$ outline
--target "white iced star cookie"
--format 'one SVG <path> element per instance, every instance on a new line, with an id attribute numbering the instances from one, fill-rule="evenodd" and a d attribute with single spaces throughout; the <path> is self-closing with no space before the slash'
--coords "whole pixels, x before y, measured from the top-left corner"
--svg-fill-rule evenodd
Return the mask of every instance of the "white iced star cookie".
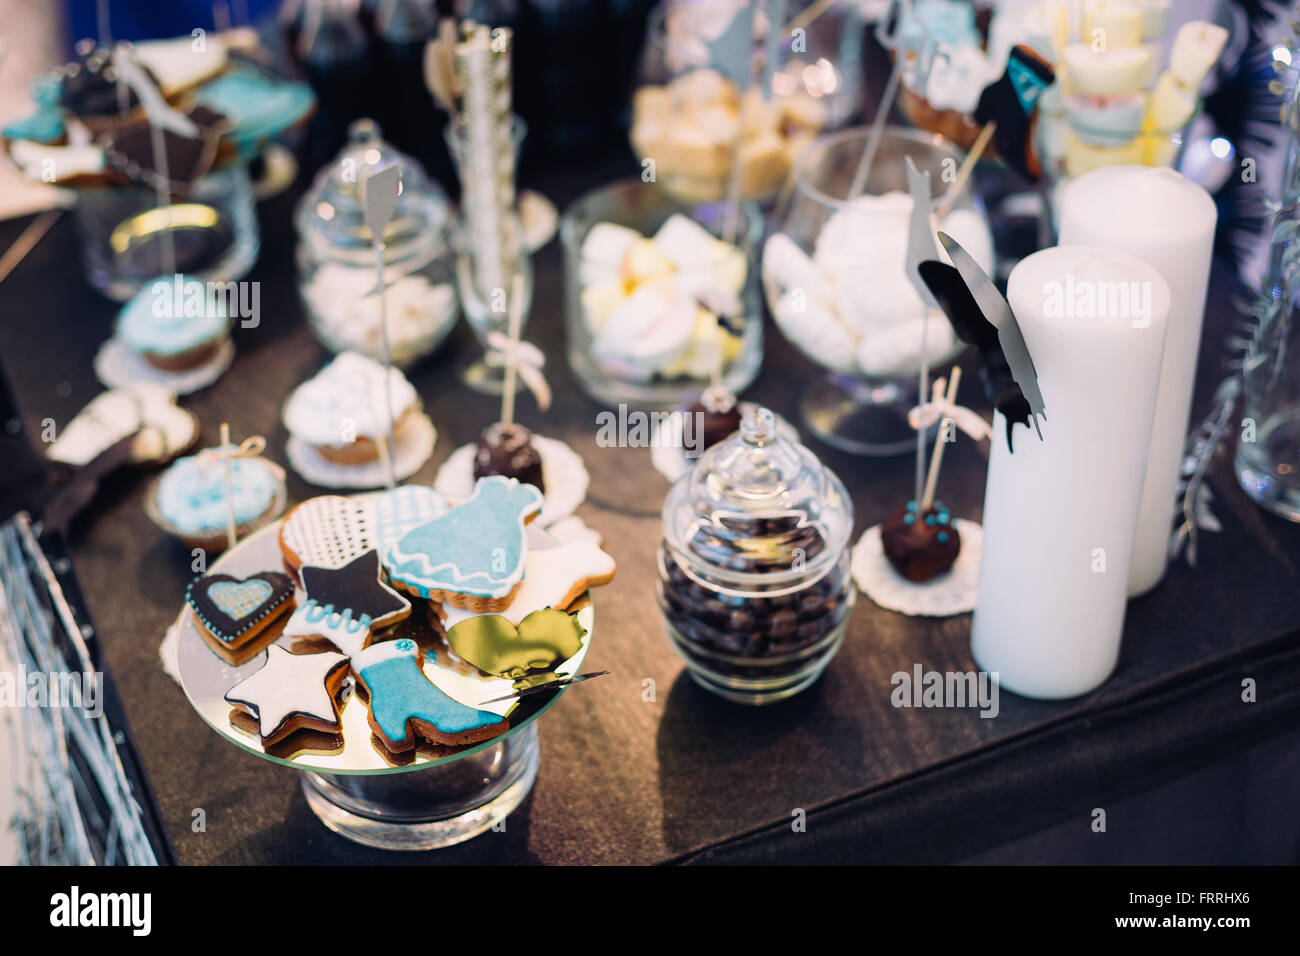
<path id="1" fill-rule="evenodd" d="M 264 746 L 273 745 L 300 729 L 309 729 L 336 734 L 341 729 L 337 699 L 341 686 L 349 671 L 347 656 L 332 652 L 303 655 L 292 654 L 282 647 L 273 644 L 268 648 L 265 666 L 250 677 L 234 685 L 224 696 L 227 701 L 257 720 L 259 733 Z"/>

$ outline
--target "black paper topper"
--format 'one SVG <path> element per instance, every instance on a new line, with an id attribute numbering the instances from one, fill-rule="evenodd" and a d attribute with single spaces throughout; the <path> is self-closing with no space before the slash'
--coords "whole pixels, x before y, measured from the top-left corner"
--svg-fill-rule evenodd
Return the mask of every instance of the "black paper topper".
<path id="1" fill-rule="evenodd" d="M 1012 432 L 1015 424 L 1032 425 L 1041 440 L 1043 435 L 1037 418 L 1047 418 L 1034 364 L 1010 306 L 985 273 L 955 240 L 940 231 L 937 237 L 956 266 L 929 259 L 918 266 L 921 276 L 960 339 L 976 347 L 980 356 L 980 376 L 986 395 L 1005 418 L 1008 449 L 1014 454 Z"/>
<path id="2" fill-rule="evenodd" d="M 1055 81 L 1055 75 L 1051 66 L 1028 47 L 1021 45 L 1012 48 L 1006 69 L 1000 78 L 983 90 L 973 115 L 976 121 L 982 125 L 996 122 L 993 139 L 999 154 L 1008 165 L 1031 180 L 1040 179 L 1041 169 L 1031 135 L 1031 119 L 1041 93 Z"/>

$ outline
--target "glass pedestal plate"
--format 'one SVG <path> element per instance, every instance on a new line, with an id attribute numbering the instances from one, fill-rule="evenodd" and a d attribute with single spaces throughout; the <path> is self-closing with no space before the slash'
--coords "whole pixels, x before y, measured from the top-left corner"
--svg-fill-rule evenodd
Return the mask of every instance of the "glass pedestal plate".
<path id="1" fill-rule="evenodd" d="M 342 746 L 329 752 L 303 750 L 287 757 L 266 753 L 258 739 L 233 728 L 230 721 L 231 706 L 223 697 L 228 689 L 263 666 L 265 651 L 236 668 L 215 655 L 198 633 L 187 607 L 179 616 L 177 657 L 182 688 L 194 709 L 220 735 L 247 752 L 301 772 L 301 786 L 311 811 L 330 829 L 355 842 L 382 849 L 423 850 L 459 844 L 494 827 L 521 803 L 532 788 L 540 764 L 536 721 L 564 692 L 564 688 L 499 704 L 511 726 L 506 732 L 486 742 L 435 756 L 419 751 L 411 764 L 393 767 L 372 745 L 366 705 L 353 693 L 346 694 L 341 708 Z M 279 521 L 248 537 L 212 564 L 209 569 L 239 576 L 281 567 L 282 557 L 278 541 Z M 510 692 L 510 682 L 503 679 L 468 677 L 426 656 L 423 671 L 441 690 L 473 706 Z M 590 645 L 594 614 L 590 604 L 577 614 L 587 633 L 579 652 L 556 668 L 559 673 L 576 674 Z M 529 527 L 529 548 L 544 549 L 556 545 L 544 532 Z"/>

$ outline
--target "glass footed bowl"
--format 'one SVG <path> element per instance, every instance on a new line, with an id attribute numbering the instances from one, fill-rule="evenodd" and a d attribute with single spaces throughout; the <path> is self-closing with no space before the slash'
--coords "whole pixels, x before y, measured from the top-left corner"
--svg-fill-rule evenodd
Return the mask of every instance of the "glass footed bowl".
<path id="1" fill-rule="evenodd" d="M 756 67 L 746 92 L 721 72 L 709 38 L 719 35 L 741 4 L 733 0 L 670 0 L 651 12 L 631 109 L 630 141 L 646 176 L 678 200 L 694 203 L 717 201 L 727 197 L 739 139 L 741 163 L 740 194 L 743 199 L 765 202 L 776 198 L 800 150 L 821 131 L 842 124 L 862 106 L 861 49 L 865 30 L 860 5 L 852 0 L 835 0 L 804 26 L 797 45 L 788 35 L 781 43 L 769 98 L 762 95 L 763 68 Z M 765 4 L 756 7 L 752 62 L 759 65 L 765 54 L 768 25 Z M 784 9 L 789 21 L 823 0 L 792 0 Z"/>
<path id="2" fill-rule="evenodd" d="M 934 134 L 887 125 L 861 198 L 846 200 L 869 134 L 861 127 L 819 137 L 800 156 L 789 197 L 778 210 L 762 256 L 762 282 L 769 309 L 786 339 L 828 372 L 809 386 L 800 407 L 806 425 L 827 444 L 860 455 L 894 455 L 914 449 L 915 433 L 907 421 L 907 412 L 916 405 L 923 336 L 931 370 L 951 361 L 963 348 L 940 311 L 928 310 L 904 271 L 911 201 L 907 191 L 905 159 L 910 158 L 920 172 L 929 172 L 935 210 L 963 155 L 954 145 Z M 967 188 L 937 227 L 952 235 L 990 275 L 994 274 L 993 243 L 983 205 Z"/>

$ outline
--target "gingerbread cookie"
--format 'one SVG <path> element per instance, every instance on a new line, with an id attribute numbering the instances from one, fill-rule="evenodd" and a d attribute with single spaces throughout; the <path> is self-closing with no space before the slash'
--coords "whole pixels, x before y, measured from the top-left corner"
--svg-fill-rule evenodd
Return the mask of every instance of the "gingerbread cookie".
<path id="1" fill-rule="evenodd" d="M 523 577 L 527 550 L 524 526 L 540 512 L 543 494 L 534 487 L 501 476 L 479 478 L 469 501 L 409 531 L 386 550 L 383 559 L 390 576 L 399 587 L 428 599 L 479 612 L 498 612 L 509 605 Z"/>
<path id="2" fill-rule="evenodd" d="M 589 589 L 610 583 L 616 574 L 615 560 L 588 536 L 568 541 L 554 548 L 528 551 L 523 580 L 508 605 L 495 613 L 517 626 L 531 613 L 549 607 L 565 611 Z M 461 621 L 474 616 L 474 612 L 455 607 L 442 607 L 441 612 L 443 629 L 450 629 Z"/>
<path id="3" fill-rule="evenodd" d="M 258 733 L 264 746 L 273 746 L 295 732 L 306 729 L 326 733 L 341 732 L 338 698 L 349 671 L 347 655 L 330 652 L 296 655 L 277 645 L 270 645 L 265 666 L 254 674 L 233 686 L 225 695 L 226 700 L 257 720 Z M 232 718 L 232 724 L 241 729 L 240 722 Z"/>
<path id="4" fill-rule="evenodd" d="M 369 643 L 373 632 L 406 618 L 411 612 L 411 603 L 381 581 L 378 552 L 371 549 L 340 568 L 328 568 L 305 565 L 301 569 L 301 578 L 307 597 L 288 620 L 283 632 L 286 637 L 320 637 L 326 639 L 346 655 L 355 656 Z"/>
<path id="5" fill-rule="evenodd" d="M 272 625 L 291 607 L 295 588 L 293 580 L 281 572 L 265 571 L 241 579 L 223 573 L 210 573 L 197 578 L 187 587 L 186 600 L 193 611 L 198 632 L 220 657 L 235 665 L 241 665 L 276 637 Z"/>
<path id="6" fill-rule="evenodd" d="M 413 640 L 403 639 L 371 645 L 353 658 L 352 665 L 369 700 L 369 723 L 375 737 L 389 753 L 400 754 L 415 750 L 417 736 L 433 743 L 454 746 L 476 743 L 493 737 L 507 730 L 510 724 L 499 715 L 460 703 L 439 690 L 423 673 L 419 648 Z"/>
<path id="7" fill-rule="evenodd" d="M 372 548 L 383 551 L 406 532 L 446 512 L 448 506 L 442 496 L 428 487 L 417 485 L 402 485 L 397 488 L 360 498 L 329 495 L 308 499 L 290 511 L 281 526 L 279 540 L 286 567 L 295 571 L 304 564 L 330 568 L 341 567 Z"/>
<path id="8" fill-rule="evenodd" d="M 551 607 L 529 613 L 517 627 L 502 615 L 486 614 L 469 618 L 448 629 L 446 639 L 454 653 L 485 673 L 517 681 L 532 672 L 550 670 L 579 652 L 586 629 L 571 615 Z"/>

